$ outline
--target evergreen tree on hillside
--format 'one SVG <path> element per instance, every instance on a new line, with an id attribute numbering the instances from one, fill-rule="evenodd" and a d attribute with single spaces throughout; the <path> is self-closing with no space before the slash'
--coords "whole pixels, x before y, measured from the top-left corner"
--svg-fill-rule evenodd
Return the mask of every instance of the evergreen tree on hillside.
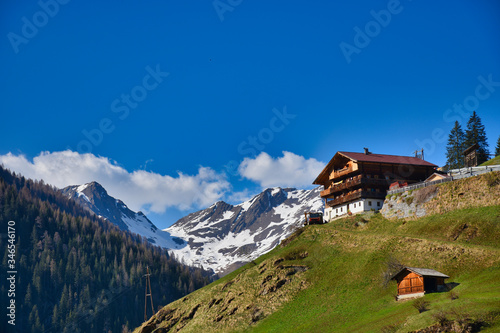
<path id="1" fill-rule="evenodd" d="M 497 144 L 495 152 L 495 156 L 500 156 L 500 135 L 497 142 Z"/>
<path id="2" fill-rule="evenodd" d="M 468 148 L 476 143 L 479 145 L 478 154 L 478 165 L 488 160 L 489 155 L 489 151 L 488 146 L 484 125 L 482 123 L 480 118 L 475 111 L 474 111 L 468 121 L 465 136 L 465 145 L 464 149 Z"/>
<path id="3" fill-rule="evenodd" d="M 463 152 L 465 144 L 465 135 L 458 121 L 456 121 L 454 126 L 449 135 L 448 143 L 446 148 L 447 150 L 446 156 L 447 158 L 447 164 L 450 169 L 462 168 L 464 164 L 462 152 Z"/>

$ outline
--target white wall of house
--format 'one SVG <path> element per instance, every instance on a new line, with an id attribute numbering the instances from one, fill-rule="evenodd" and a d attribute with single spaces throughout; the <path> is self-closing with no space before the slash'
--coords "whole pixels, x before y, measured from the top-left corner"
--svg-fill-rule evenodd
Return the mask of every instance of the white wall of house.
<path id="1" fill-rule="evenodd" d="M 384 200 L 382 199 L 361 199 L 333 207 L 325 207 L 324 216 L 325 220 L 328 221 L 331 219 L 348 214 L 348 210 L 349 211 L 354 214 L 370 211 L 371 209 L 378 210 L 382 208 Z"/>

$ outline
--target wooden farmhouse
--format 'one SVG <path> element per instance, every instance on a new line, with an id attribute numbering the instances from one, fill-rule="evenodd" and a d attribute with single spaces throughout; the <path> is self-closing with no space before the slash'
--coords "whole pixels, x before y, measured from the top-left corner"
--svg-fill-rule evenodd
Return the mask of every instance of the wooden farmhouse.
<path id="1" fill-rule="evenodd" d="M 397 281 L 397 292 L 398 290 L 397 298 L 398 300 L 408 298 L 419 297 L 424 295 L 424 293 L 444 291 L 446 290 L 446 286 L 444 280 L 450 277 L 432 269 L 422 268 L 405 267 L 391 278 Z"/>
<path id="2" fill-rule="evenodd" d="M 313 183 L 324 186 L 321 196 L 325 202 L 324 219 L 328 221 L 336 217 L 350 213 L 354 214 L 366 211 L 381 209 L 390 184 L 395 182 L 412 183 L 423 181 L 433 174 L 437 166 L 416 157 L 376 154 L 369 152 L 366 147 L 364 153 L 348 152 L 337 152 Z"/>

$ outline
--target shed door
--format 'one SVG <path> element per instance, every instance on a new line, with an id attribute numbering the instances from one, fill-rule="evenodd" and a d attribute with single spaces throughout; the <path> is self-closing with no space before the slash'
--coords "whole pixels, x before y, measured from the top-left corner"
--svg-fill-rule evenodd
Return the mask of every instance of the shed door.
<path id="1" fill-rule="evenodd" d="M 411 273 L 407 275 L 401 281 L 398 286 L 398 295 L 414 293 L 425 291 L 424 290 L 422 283 L 422 277 L 414 273 Z"/>

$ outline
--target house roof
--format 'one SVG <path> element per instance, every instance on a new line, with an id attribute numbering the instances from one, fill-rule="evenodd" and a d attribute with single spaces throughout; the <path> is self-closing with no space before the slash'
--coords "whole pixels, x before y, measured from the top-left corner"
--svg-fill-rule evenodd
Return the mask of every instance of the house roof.
<path id="1" fill-rule="evenodd" d="M 379 154 L 370 153 L 368 154 L 352 152 L 342 152 L 338 151 L 332 158 L 322 171 L 317 177 L 312 184 L 322 185 L 321 181 L 323 178 L 327 178 L 333 165 L 334 161 L 338 158 L 347 158 L 356 162 L 366 162 L 388 164 L 395 164 L 412 165 L 432 167 L 438 167 L 431 163 L 415 157 L 393 155 Z"/>
<path id="2" fill-rule="evenodd" d="M 423 166 L 436 167 L 438 166 L 431 163 L 416 157 L 402 156 L 394 155 L 378 154 L 370 153 L 368 154 L 352 152 L 338 152 L 341 154 L 355 161 L 360 162 L 369 162 L 391 164 L 395 164 L 416 165 Z"/>
<path id="3" fill-rule="evenodd" d="M 393 279 L 396 277 L 405 270 L 408 270 L 421 276 L 426 277 L 432 277 L 449 278 L 449 276 L 435 270 L 426 268 L 405 267 L 398 272 L 398 273 L 394 275 L 391 279 Z"/>
<path id="4" fill-rule="evenodd" d="M 429 182 L 430 179 L 438 177 L 441 179 L 447 178 L 451 178 L 451 176 L 448 176 L 450 175 L 434 172 L 436 173 L 434 173 L 426 179 L 425 178 L 424 182 Z"/>

